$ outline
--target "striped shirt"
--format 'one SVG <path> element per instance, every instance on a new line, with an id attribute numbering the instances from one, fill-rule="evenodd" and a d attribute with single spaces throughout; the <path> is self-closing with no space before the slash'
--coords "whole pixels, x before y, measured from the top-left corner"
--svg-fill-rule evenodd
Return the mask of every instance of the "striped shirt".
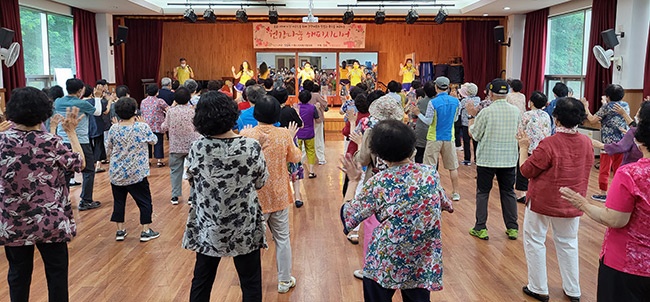
<path id="1" fill-rule="evenodd" d="M 479 142 L 476 157 L 477 165 L 482 167 L 497 168 L 510 168 L 516 166 L 518 159 L 518 143 L 516 136 L 521 118 L 519 109 L 505 101 L 505 99 L 500 99 L 492 102 L 490 106 L 481 110 L 475 119 L 475 123 L 469 128 L 469 132 L 475 140 Z"/>

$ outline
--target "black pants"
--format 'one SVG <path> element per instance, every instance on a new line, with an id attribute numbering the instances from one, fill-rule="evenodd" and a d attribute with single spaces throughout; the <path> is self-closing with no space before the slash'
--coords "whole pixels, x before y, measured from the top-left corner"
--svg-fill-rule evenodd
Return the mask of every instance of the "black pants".
<path id="1" fill-rule="evenodd" d="M 157 138 L 157 142 L 153 147 L 153 153 L 152 150 L 152 146 L 148 144 L 149 158 L 163 159 L 164 157 L 164 134 L 162 133 L 153 133 L 155 134 Z"/>
<path id="2" fill-rule="evenodd" d="M 104 137 L 103 132 L 100 136 L 93 138 L 90 139 L 91 146 L 93 150 L 94 156 L 95 161 L 102 161 L 107 159 L 105 146 L 104 141 Z"/>
<path id="3" fill-rule="evenodd" d="M 82 175 L 83 179 L 82 182 L 81 201 L 89 202 L 93 202 L 93 193 L 95 173 L 95 158 L 91 144 L 80 144 L 84 154 L 85 166 L 84 170 L 82 170 Z M 74 172 L 70 172 L 65 174 L 66 180 L 66 186 L 70 187 L 69 186 L 69 182 L 74 176 Z M 72 149 L 70 143 L 64 143 L 68 148 Z"/>
<path id="4" fill-rule="evenodd" d="M 123 223 L 125 214 L 125 206 L 127 194 L 131 195 L 135 201 L 140 211 L 140 224 L 144 225 L 152 223 L 152 199 L 147 178 L 144 178 L 142 181 L 128 186 L 119 186 L 111 184 L 114 201 L 113 210 L 111 221 Z"/>
<path id="5" fill-rule="evenodd" d="M 347 175 L 345 175 L 345 177 L 342 190 L 343 197 L 345 197 L 348 187 L 349 183 L 349 179 Z"/>
<path id="6" fill-rule="evenodd" d="M 520 191 L 524 191 L 524 192 L 528 191 L 528 184 L 529 182 L 527 178 L 526 178 L 521 174 L 519 162 L 518 163 L 516 167 L 516 178 L 515 189 Z M 529 156 L 531 155 L 530 153 Z"/>
<path id="7" fill-rule="evenodd" d="M 425 147 L 416 147 L 416 151 L 415 160 L 416 163 L 423 163 L 423 159 L 425 151 Z"/>
<path id="8" fill-rule="evenodd" d="M 384 288 L 373 280 L 363 277 L 363 282 L 364 302 L 391 302 L 394 294 L 396 290 Z M 400 290 L 404 302 L 430 302 L 430 293 L 428 290 L 420 288 L 414 289 L 404 289 Z"/>
<path id="9" fill-rule="evenodd" d="M 464 158 L 465 161 L 471 161 L 472 147 L 471 145 L 470 147 L 470 140 L 473 146 L 474 154 L 476 156 L 477 141 L 471 139 L 469 135 L 468 126 L 461 126 L 460 130 L 461 132 L 463 144 Z"/>
<path id="10" fill-rule="evenodd" d="M 41 243 L 36 245 L 41 255 L 44 264 L 45 272 L 48 288 L 48 301 L 53 302 L 68 302 L 68 252 L 67 243 Z M 11 302 L 25 302 L 29 301 L 30 287 L 32 277 L 34 256 L 34 245 L 28 245 L 26 246 L 11 247 L 5 246 L 5 252 L 9 265 L 7 281 L 8 279 L 10 298 Z"/>
<path id="11" fill-rule="evenodd" d="M 458 119 L 454 124 L 455 145 L 457 147 L 461 147 L 461 138 L 462 134 L 461 132 L 462 122 L 460 117 L 458 117 Z"/>
<path id="12" fill-rule="evenodd" d="M 650 302 L 650 277 L 646 277 L 625 273 L 611 268 L 604 264 L 601 259 L 598 272 L 597 297 L 597 302 L 617 302 L 621 301 L 630 302 Z"/>
<path id="13" fill-rule="evenodd" d="M 493 168 L 478 166 L 477 171 L 476 210 L 476 219 L 475 230 L 486 229 L 486 224 L 488 216 L 488 202 L 491 189 L 492 189 L 494 176 L 496 176 L 499 188 L 501 205 L 504 222 L 507 229 L 518 229 L 518 224 L 517 220 L 518 216 L 516 200 L 516 196 L 514 192 L 515 172 L 515 167 L 509 168 Z"/>
<path id="14" fill-rule="evenodd" d="M 242 302 L 262 302 L 261 260 L 260 255 L 260 250 L 256 250 L 248 254 L 237 256 L 233 258 L 235 267 L 239 277 L 242 294 Z M 209 302 L 212 288 L 215 280 L 219 263 L 222 258 L 208 256 L 203 254 L 197 253 L 190 295 L 190 302 Z"/>

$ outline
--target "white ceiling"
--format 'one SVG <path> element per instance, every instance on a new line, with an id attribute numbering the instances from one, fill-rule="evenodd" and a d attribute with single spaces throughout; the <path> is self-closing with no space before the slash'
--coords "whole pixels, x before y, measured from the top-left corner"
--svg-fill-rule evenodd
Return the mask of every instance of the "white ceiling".
<path id="1" fill-rule="evenodd" d="M 114 0 L 109 1 L 103 0 L 42 0 L 42 2 L 55 2 L 84 9 L 98 13 L 104 13 L 134 15 L 178 15 L 183 13 L 186 7 L 182 6 L 168 5 L 172 3 L 186 3 L 188 0 Z M 447 9 L 450 16 L 480 16 L 486 14 L 493 16 L 504 16 L 524 13 L 570 1 L 572 0 L 438 0 L 434 3 L 443 4 L 455 4 Z M 278 7 L 277 9 L 280 15 L 296 15 L 303 16 L 308 14 L 309 0 L 248 0 L 189 0 L 193 3 L 205 3 L 201 5 L 192 6 L 199 15 L 208 7 L 207 3 L 253 3 L 286 4 L 286 7 Z M 314 0 L 314 15 L 339 15 L 347 9 L 336 5 L 372 4 L 378 6 L 368 7 L 351 7 L 357 16 L 362 15 L 374 15 L 381 2 L 371 2 L 352 0 Z M 429 4 L 435 1 L 409 1 L 391 1 L 385 0 L 384 4 L 405 4 L 405 6 L 396 8 L 390 7 L 385 8 L 387 15 L 404 15 L 410 8 L 412 4 Z M 223 6 L 213 5 L 212 7 L 218 15 L 230 15 L 240 8 L 239 6 Z M 439 8 L 435 7 L 414 7 L 421 16 L 436 14 Z M 268 7 L 244 7 L 250 15 L 262 15 L 267 13 Z M 507 6 L 510 10 L 504 10 Z"/>

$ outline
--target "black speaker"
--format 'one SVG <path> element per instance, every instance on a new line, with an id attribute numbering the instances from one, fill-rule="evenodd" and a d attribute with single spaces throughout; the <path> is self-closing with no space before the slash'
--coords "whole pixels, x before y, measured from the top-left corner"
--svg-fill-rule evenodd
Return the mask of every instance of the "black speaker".
<path id="1" fill-rule="evenodd" d="M 117 36 L 115 40 L 115 44 L 118 45 L 124 43 L 126 43 L 128 34 L 128 27 L 122 26 L 118 26 L 117 32 Z"/>
<path id="2" fill-rule="evenodd" d="M 461 65 L 450 65 L 448 68 L 447 78 L 448 77 L 451 83 L 455 83 L 457 84 L 464 83 L 464 67 Z"/>
<path id="3" fill-rule="evenodd" d="M 0 47 L 3 48 L 8 48 L 12 44 L 14 35 L 14 31 L 3 27 L 1 27 L 0 30 Z"/>
<path id="4" fill-rule="evenodd" d="M 601 33 L 601 37 L 607 49 L 612 49 L 616 46 L 619 45 L 619 41 L 617 37 L 616 33 L 614 29 L 609 29 L 602 32 Z"/>
<path id="5" fill-rule="evenodd" d="M 504 27 L 502 26 L 497 26 L 493 28 L 494 36 L 494 43 L 500 43 L 498 44 L 505 42 L 505 36 Z"/>

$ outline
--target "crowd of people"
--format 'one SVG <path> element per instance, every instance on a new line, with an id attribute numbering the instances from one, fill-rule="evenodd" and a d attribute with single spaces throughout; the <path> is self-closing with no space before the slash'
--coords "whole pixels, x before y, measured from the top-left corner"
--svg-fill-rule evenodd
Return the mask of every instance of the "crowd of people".
<path id="1" fill-rule="evenodd" d="M 444 76 L 422 84 L 411 59 L 400 68 L 402 82 L 390 81 L 386 91 L 376 90 L 363 81 L 377 76 L 375 71 L 361 71 L 358 60 L 341 68 L 349 73 L 341 84 L 347 88 L 340 113 L 345 116 L 343 156 L 325 151 L 324 118 L 329 106 L 321 91 L 321 77 L 331 83 L 330 75 L 320 73 L 320 79 L 308 63 L 298 70 L 269 70 L 265 63 L 259 67 L 257 80 L 247 61 L 231 71 L 238 84 L 211 80 L 205 88 L 200 88 L 184 58 L 171 79 L 147 86 L 144 100 L 131 99 L 128 86 L 118 86 L 113 94 L 104 79 L 91 86 L 78 79 L 68 79 L 65 90 L 57 85 L 44 91 L 29 87 L 13 90 L 0 131 L 0 190 L 0 245 L 4 245 L 9 265 L 8 280 L 12 301 L 27 301 L 35 246 L 44 258 L 50 301 L 67 301 L 68 242 L 77 234 L 69 196 L 75 173 L 82 173 L 80 212 L 101 207 L 101 203 L 93 199 L 94 174 L 103 172 L 102 163 L 107 164 L 113 199 L 111 221 L 116 223 L 115 241 L 126 241 L 125 204 L 129 193 L 140 210 L 140 242 L 157 239 L 161 234 L 152 229 L 152 195 L 148 178 L 152 164 L 161 169 L 169 164 L 171 205 L 177 205 L 183 198 L 183 180 L 190 182 L 189 198 L 184 201 L 191 205 L 181 246 L 197 254 L 189 301 L 209 301 L 221 257 L 233 257 L 245 301 L 262 301 L 261 249 L 267 247 L 266 228 L 275 242 L 278 293 L 288 293 L 298 282 L 292 274 L 292 253 L 289 229 L 290 207 L 302 208 L 301 179 L 318 177 L 318 167 L 336 158 L 345 177 L 340 217 L 347 239 L 355 245 L 363 240 L 364 266 L 352 273 L 363 282 L 364 301 L 390 301 L 396 290 L 400 290 L 404 301 L 429 301 L 430 292 L 443 289 L 441 212 L 454 213 L 453 203 L 461 200 L 458 167 L 476 165 L 476 196 L 464 198 L 476 201 L 476 219 L 468 234 L 482 240 L 489 240 L 487 225 L 489 196 L 496 176 L 507 239 L 518 240 L 520 233 L 517 201 L 525 205 L 522 234 L 528 277 L 522 292 L 540 301 L 549 301 L 546 271 L 546 235 L 551 227 L 565 294 L 571 301 L 580 301 L 578 231 L 582 213 L 608 227 L 602 249 L 598 279 L 598 301 L 647 301 L 650 296 L 650 182 L 650 98 L 632 118 L 621 85 L 608 85 L 599 110 L 592 115 L 587 101 L 572 98 L 563 82 L 553 86 L 553 101 L 537 90 L 526 96 L 520 80 L 495 79 L 486 85 L 481 99 L 477 83 L 454 85 Z M 604 202 L 604 206 L 588 202 L 586 194 L 594 158 L 594 147 L 600 148 L 599 185 L 602 192 L 591 199 Z M 601 123 L 602 141 L 591 140 L 576 129 L 586 120 Z M 301 74 L 297 105 L 286 104 L 291 93 L 282 77 Z M 444 189 L 438 169 L 447 169 L 452 186 Z M 365 237 L 360 241 L 359 226 L 363 224 Z M 609 173 L 615 173 L 610 185 Z"/>

